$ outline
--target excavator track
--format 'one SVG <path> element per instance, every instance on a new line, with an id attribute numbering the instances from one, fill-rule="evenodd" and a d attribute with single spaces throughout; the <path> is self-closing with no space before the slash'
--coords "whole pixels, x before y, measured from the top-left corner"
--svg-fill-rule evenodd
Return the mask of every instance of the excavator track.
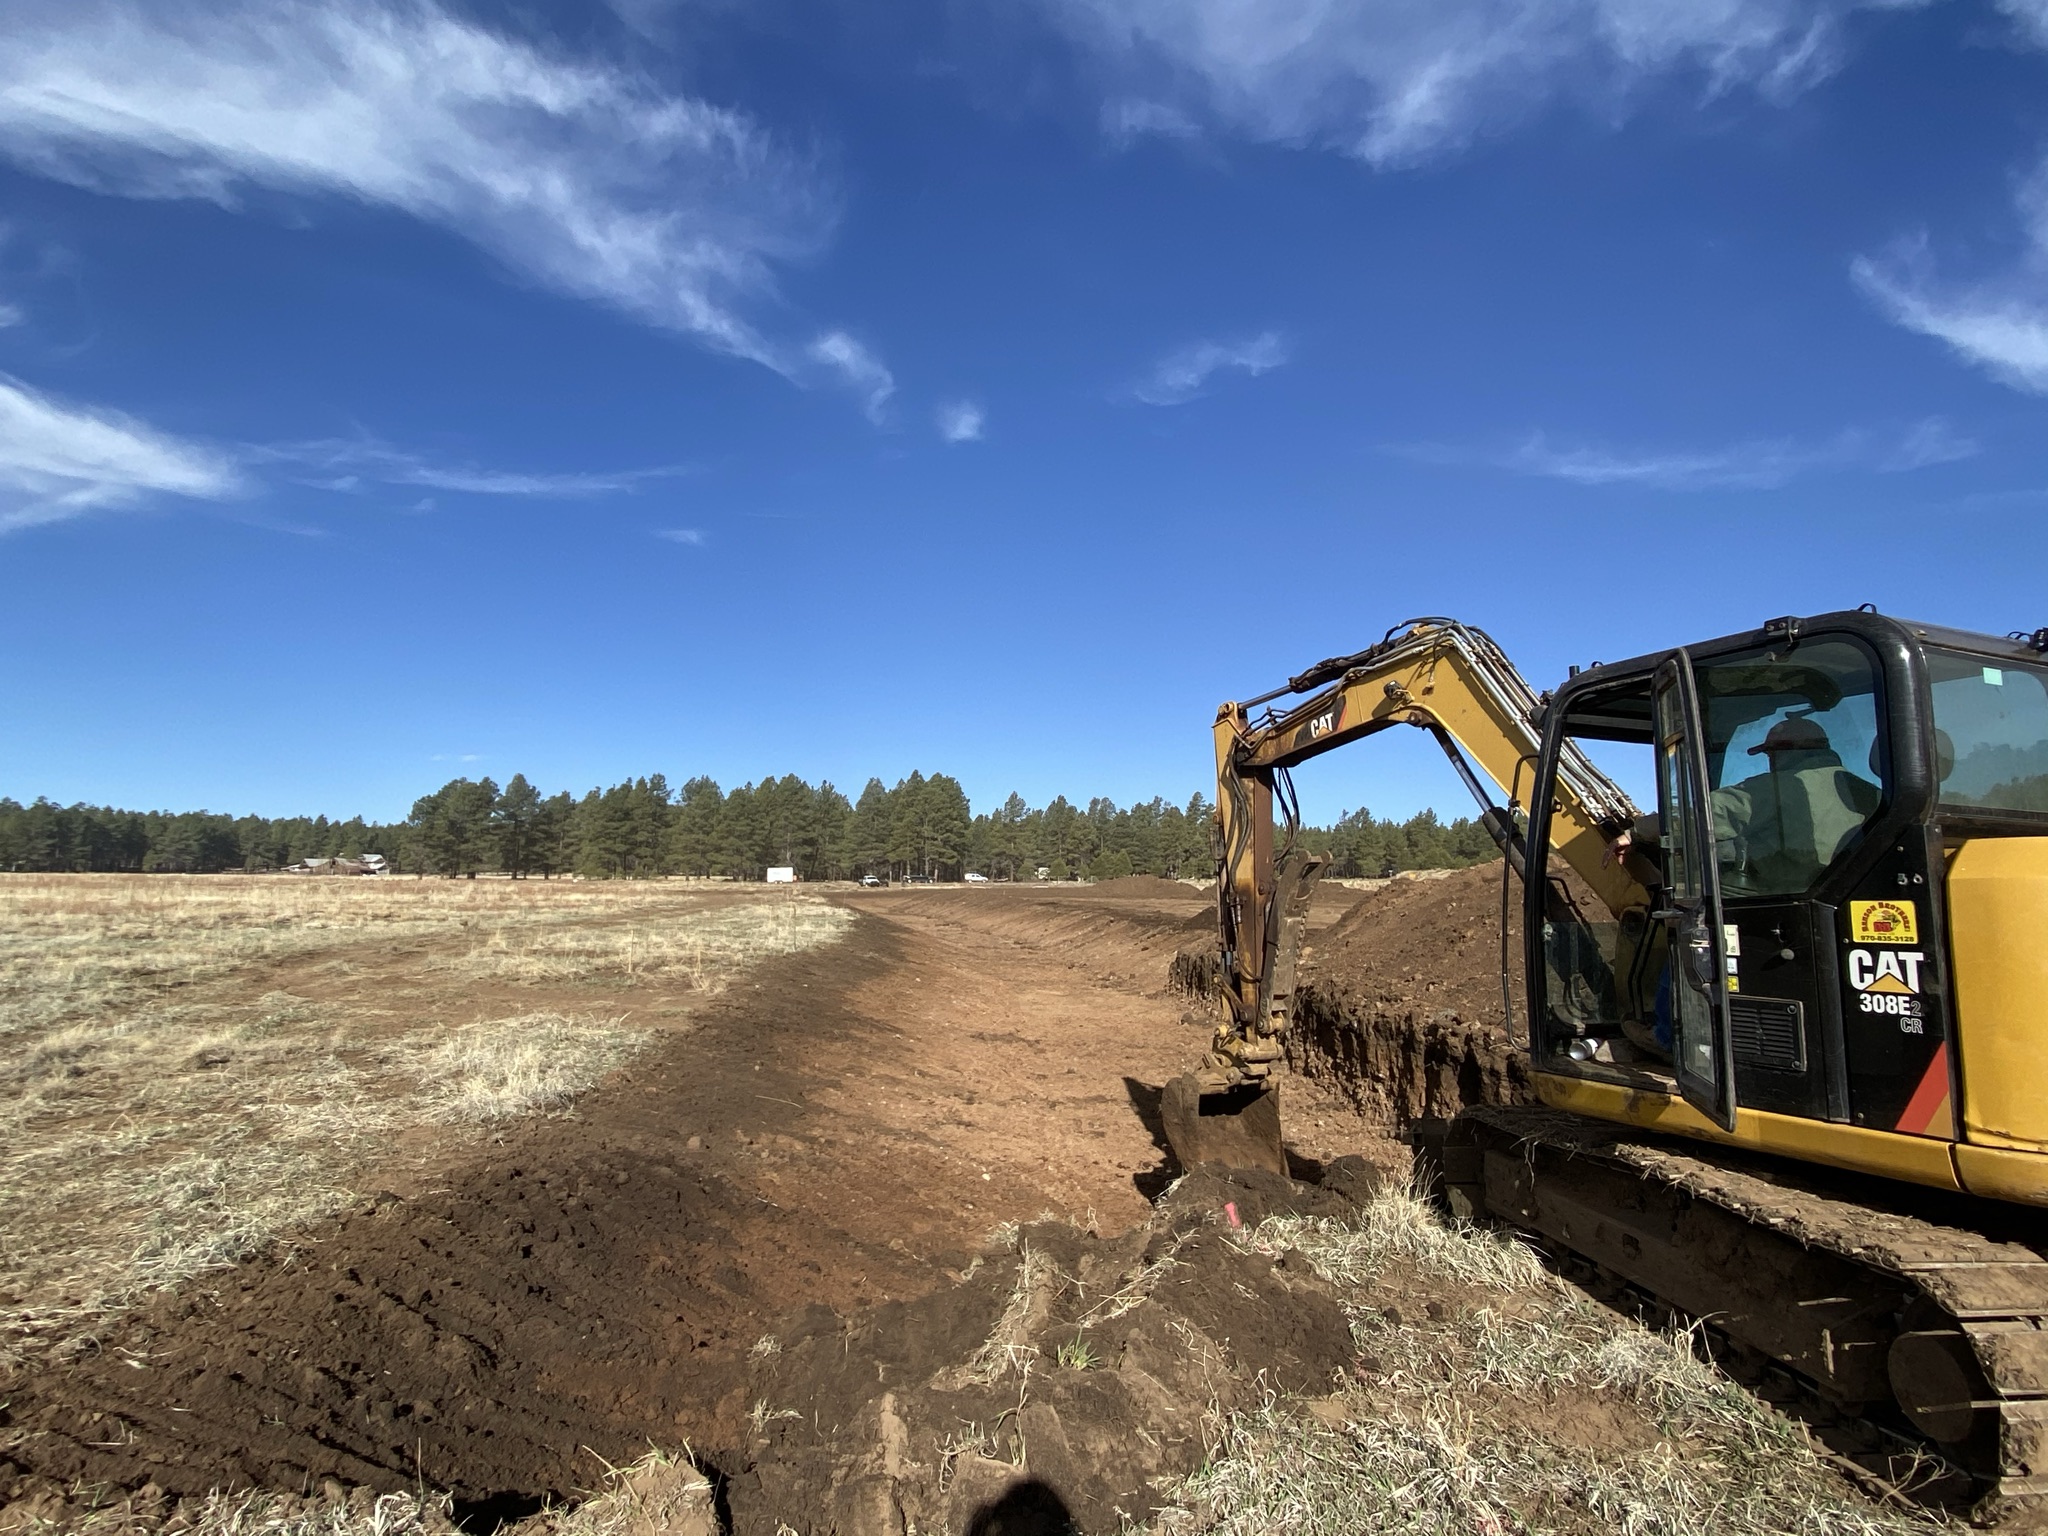
<path id="1" fill-rule="evenodd" d="M 1433 1163 L 1452 1212 L 1509 1224 L 1532 1235 L 1563 1264 L 1604 1276 L 1706 1326 L 1726 1356 L 1790 1373 L 1821 1407 L 1823 1420 L 1864 1424 L 1902 1449 L 1916 1446 L 1969 1488 L 1977 1517 L 2040 1527 L 2048 1516 L 2048 1226 L 2038 1214 L 1886 1185 L 1825 1169 L 1717 1152 L 1709 1159 L 1640 1132 L 1544 1108 L 1480 1108 L 1417 1136 L 1425 1167 Z"/>

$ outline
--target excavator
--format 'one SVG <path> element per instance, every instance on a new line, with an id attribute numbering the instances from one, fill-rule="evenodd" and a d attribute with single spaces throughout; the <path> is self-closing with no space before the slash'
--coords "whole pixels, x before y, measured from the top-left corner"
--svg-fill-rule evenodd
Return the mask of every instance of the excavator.
<path id="1" fill-rule="evenodd" d="M 1857 1443 L 1960 1481 L 1981 1510 L 2048 1508 L 2048 820 L 2048 628 L 1999 637 L 1903 621 L 1866 609 L 1769 620 L 1756 630 L 1582 669 L 1538 695 L 1486 633 L 1448 618 L 1407 620 L 1366 650 L 1320 662 L 1271 692 L 1220 707 L 1214 723 L 1221 1017 L 1206 1061 L 1165 1089 L 1161 1116 L 1178 1161 L 1289 1171 L 1278 1104 L 1312 895 L 1326 862 L 1302 846 L 1290 769 L 1399 724 L 1432 734 L 1480 806 L 1480 820 L 1520 880 L 1520 1022 L 1534 1104 L 1480 1105 L 1415 1129 L 1418 1159 L 1455 1215 L 1518 1228 L 1591 1288 L 1698 1321 L 1719 1352 Z"/>

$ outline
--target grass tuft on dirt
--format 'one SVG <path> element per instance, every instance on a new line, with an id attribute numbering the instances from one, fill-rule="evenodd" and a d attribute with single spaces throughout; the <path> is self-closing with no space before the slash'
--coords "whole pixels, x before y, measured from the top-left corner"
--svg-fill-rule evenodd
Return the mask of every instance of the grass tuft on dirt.
<path id="1" fill-rule="evenodd" d="M 648 1032 L 626 1028 L 624 1017 L 580 1018 L 542 1012 L 464 1026 L 417 1058 L 427 1106 L 437 1119 L 487 1124 L 538 1111 L 559 1109 L 624 1062 L 647 1042 Z"/>
<path id="2" fill-rule="evenodd" d="M 1325 1400 L 1267 1397 L 1254 1409 L 1224 1416 L 1211 1460 L 1176 1489 L 1150 1529 L 1164 1536 L 1319 1536 L 1366 1531 L 1432 1536 L 1545 1532 L 1683 1536 L 1705 1530 L 1740 1536 L 1927 1536 L 1940 1522 L 1875 1506 L 1857 1495 L 1794 1425 L 1697 1357 L 1686 1334 L 1656 1334 L 1607 1311 L 1546 1273 L 1525 1246 L 1505 1236 L 1444 1223 L 1427 1205 L 1401 1192 L 1377 1196 L 1357 1222 L 1278 1217 L 1239 1238 L 1247 1250 L 1277 1257 L 1293 1250 L 1342 1290 L 1361 1358 L 1353 1380 Z M 1417 1294 L 1443 1297 L 1418 1307 Z"/>
<path id="3" fill-rule="evenodd" d="M 416 1491 L 379 1494 L 360 1488 L 308 1496 L 272 1490 L 253 1489 L 174 1501 L 126 1495 L 94 1507 L 71 1506 L 60 1520 L 18 1507 L 0 1512 L 0 1533 L 11 1536 L 61 1530 L 65 1536 L 152 1536 L 163 1531 L 183 1536 L 461 1536 L 453 1502 L 445 1495 Z M 549 1507 L 506 1528 L 520 1536 L 720 1536 L 713 1486 L 685 1449 L 677 1453 L 656 1448 L 628 1465 L 608 1468 L 601 1486 L 576 1502 Z"/>

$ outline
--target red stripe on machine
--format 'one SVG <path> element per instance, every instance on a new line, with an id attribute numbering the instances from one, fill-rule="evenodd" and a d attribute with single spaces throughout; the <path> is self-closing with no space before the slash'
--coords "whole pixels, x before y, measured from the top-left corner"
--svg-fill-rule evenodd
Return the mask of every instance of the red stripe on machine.
<path id="1" fill-rule="evenodd" d="M 1938 1046 L 1920 1082 L 1895 1127 L 1898 1131 L 1918 1135 L 1926 1134 L 1930 1126 L 1946 1103 L 1949 1093 L 1947 1046 L 1944 1040 Z"/>

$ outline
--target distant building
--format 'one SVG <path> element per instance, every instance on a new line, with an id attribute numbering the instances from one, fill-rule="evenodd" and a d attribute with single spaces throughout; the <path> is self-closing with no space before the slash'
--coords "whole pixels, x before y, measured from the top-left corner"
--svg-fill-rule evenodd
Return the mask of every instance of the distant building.
<path id="1" fill-rule="evenodd" d="M 356 859 L 308 857 L 284 868 L 283 873 L 306 875 L 381 875 L 389 872 L 388 862 L 382 854 L 365 854 Z"/>

